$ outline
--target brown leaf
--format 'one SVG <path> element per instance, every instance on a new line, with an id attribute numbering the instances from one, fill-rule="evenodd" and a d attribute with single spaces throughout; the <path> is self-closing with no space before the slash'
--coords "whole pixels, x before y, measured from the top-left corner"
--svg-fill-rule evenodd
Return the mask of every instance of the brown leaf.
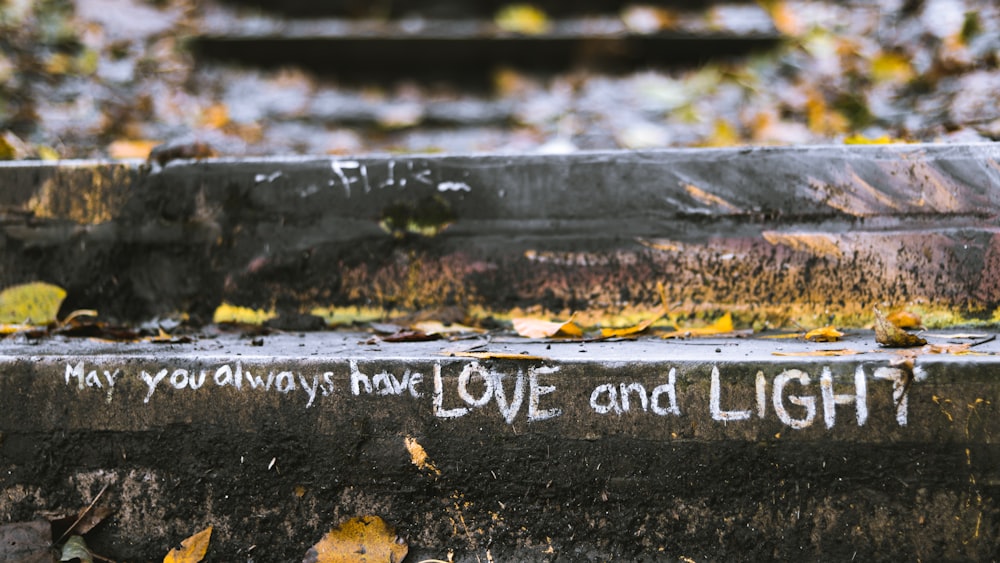
<path id="1" fill-rule="evenodd" d="M 0 561 L 8 561 L 22 563 L 52 563 L 57 560 L 50 548 L 52 540 L 51 531 L 51 526 L 48 521 L 22 522 L 0 525 Z"/>
<path id="2" fill-rule="evenodd" d="M 480 359 L 496 359 L 519 360 L 531 360 L 544 361 L 549 360 L 549 358 L 534 355 L 498 352 L 455 352 L 449 354 L 450 356 L 461 357 L 466 357 Z"/>
<path id="3" fill-rule="evenodd" d="M 382 336 L 380 340 L 387 342 L 416 342 L 431 341 L 440 339 L 442 335 L 436 334 L 428 334 L 418 330 L 403 330 L 390 335 Z"/>
<path id="4" fill-rule="evenodd" d="M 57 531 L 65 530 L 63 536 L 73 534 L 82 535 L 86 534 L 114 512 L 112 508 L 104 506 L 98 506 L 96 507 L 86 507 L 74 513 L 49 513 L 43 514 L 52 524 Z"/>
<path id="5" fill-rule="evenodd" d="M 209 525 L 207 528 L 197 533 L 182 541 L 180 550 L 172 549 L 163 560 L 163 563 L 199 563 L 204 557 L 208 548 L 213 527 Z"/>
<path id="6" fill-rule="evenodd" d="M 875 319 L 875 325 L 874 323 L 876 342 L 885 347 L 891 347 L 902 348 L 922 346 L 928 343 L 924 339 L 909 333 L 901 329 L 889 321 L 882 312 L 874 307 Z"/>
<path id="7" fill-rule="evenodd" d="M 349 520 L 328 533 L 306 553 L 303 563 L 400 563 L 408 552 L 408 546 L 404 541 L 396 536 L 395 532 L 379 516 L 363 516 Z"/>

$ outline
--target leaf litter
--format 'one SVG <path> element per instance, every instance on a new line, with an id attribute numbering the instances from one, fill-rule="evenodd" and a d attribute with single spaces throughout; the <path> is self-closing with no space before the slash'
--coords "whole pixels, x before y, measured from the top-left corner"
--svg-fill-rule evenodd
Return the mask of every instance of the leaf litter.
<path id="1" fill-rule="evenodd" d="M 330 531 L 304 555 L 303 563 L 400 563 L 408 552 L 408 546 L 381 517 L 373 515 L 351 518 Z"/>

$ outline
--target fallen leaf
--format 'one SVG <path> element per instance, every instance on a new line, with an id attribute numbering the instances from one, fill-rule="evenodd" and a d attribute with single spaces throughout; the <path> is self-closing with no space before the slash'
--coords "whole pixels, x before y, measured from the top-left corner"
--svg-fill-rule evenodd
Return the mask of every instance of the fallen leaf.
<path id="1" fill-rule="evenodd" d="M 230 115 L 227 106 L 223 103 L 219 103 L 210 106 L 204 109 L 201 114 L 200 119 L 201 124 L 206 127 L 212 129 L 220 129 L 230 122 Z"/>
<path id="2" fill-rule="evenodd" d="M 382 336 L 380 340 L 387 342 L 421 342 L 437 340 L 441 338 L 441 335 L 437 334 L 428 334 L 422 331 L 416 330 L 404 330 L 388 335 Z"/>
<path id="3" fill-rule="evenodd" d="M 181 542 L 181 550 L 172 549 L 163 560 L 163 563 L 199 563 L 204 557 L 208 548 L 213 527 L 209 525 L 207 528 L 193 535 Z"/>
<path id="4" fill-rule="evenodd" d="M 51 526 L 48 522 L 40 520 L 29 522 L 22 522 L 0 525 L 0 561 L 8 561 L 20 563 L 51 563 L 56 560 L 51 548 Z"/>
<path id="5" fill-rule="evenodd" d="M 583 335 L 582 329 L 573 322 L 574 314 L 570 319 L 564 322 L 552 322 L 539 319 L 521 317 L 512 319 L 512 323 L 515 330 L 519 335 L 529 338 L 546 338 L 560 335 L 574 337 L 579 337 Z"/>
<path id="6" fill-rule="evenodd" d="M 379 516 L 362 516 L 347 521 L 337 528 L 333 529 L 328 533 L 306 553 L 303 563 L 400 563 L 408 552 L 408 547 Z"/>
<path id="7" fill-rule="evenodd" d="M 60 561 L 69 561 L 77 559 L 82 563 L 93 563 L 93 556 L 86 544 L 82 536 L 78 535 L 72 535 L 65 543 L 62 547 L 60 553 Z"/>
<path id="8" fill-rule="evenodd" d="M 790 339 L 801 338 L 805 337 L 805 333 L 798 332 L 794 333 L 786 333 L 765 335 L 761 335 L 760 338 L 767 339 Z"/>
<path id="9" fill-rule="evenodd" d="M 921 317 L 914 313 L 907 311 L 898 311 L 887 316 L 887 320 L 896 326 L 902 329 L 911 329 L 923 327 Z"/>
<path id="10" fill-rule="evenodd" d="M 9 287 L 0 293 L 0 324 L 16 324 L 20 323 L 38 325 L 43 325 L 55 322 L 58 311 L 66 295 L 66 291 L 58 286 L 42 282 L 33 282 Z"/>
<path id="11" fill-rule="evenodd" d="M 107 150 L 110 157 L 116 159 L 147 159 L 153 148 L 157 146 L 160 142 L 151 140 L 119 140 L 113 142 L 109 145 Z"/>
<path id="12" fill-rule="evenodd" d="M 96 507 L 87 507 L 73 513 L 59 513 L 43 514 L 52 524 L 56 530 L 65 530 L 64 536 L 72 534 L 79 535 L 85 535 L 115 511 L 111 508 L 106 506 L 98 506 Z"/>
<path id="13" fill-rule="evenodd" d="M 717 335 L 734 332 L 734 327 L 731 313 L 728 312 L 708 326 L 704 327 L 685 329 L 680 329 L 662 334 L 661 337 L 665 339 L 672 338 L 680 338 Z"/>
<path id="14" fill-rule="evenodd" d="M 836 329 L 832 324 L 824 327 L 818 328 L 810 331 L 805 334 L 805 339 L 817 342 L 834 342 L 839 340 L 844 334 Z"/>
<path id="15" fill-rule="evenodd" d="M 615 337 L 623 337 L 641 333 L 648 329 L 653 324 L 663 317 L 668 311 L 665 309 L 661 309 L 658 314 L 635 325 L 630 327 L 618 328 L 601 328 L 601 336 L 606 338 Z"/>
<path id="16" fill-rule="evenodd" d="M 519 360 L 526 360 L 547 361 L 549 358 L 534 355 L 498 352 L 454 352 L 447 355 L 457 357 L 466 357 L 480 359 L 496 359 Z"/>
<path id="17" fill-rule="evenodd" d="M 771 354 L 777 356 L 804 357 L 816 356 L 820 357 L 843 356 L 853 355 L 866 353 L 867 352 L 850 349 L 834 349 L 832 350 L 820 350 L 796 352 L 783 352 L 775 351 Z"/>
<path id="18" fill-rule="evenodd" d="M 952 345 L 942 344 L 929 344 L 923 348 L 923 351 L 932 354 L 943 354 L 964 355 L 968 354 L 973 343 L 965 343 Z"/>
<path id="19" fill-rule="evenodd" d="M 155 146 L 148 154 L 147 161 L 158 163 L 160 166 L 164 166 L 171 161 L 181 159 L 200 159 L 216 157 L 220 154 L 210 145 L 206 143 L 196 141 L 194 142 L 169 142 Z"/>
<path id="20" fill-rule="evenodd" d="M 889 321 L 879 309 L 874 308 L 875 318 L 875 325 L 874 323 L 876 341 L 881 345 L 887 347 L 894 347 L 901 348 L 921 346 L 927 344 L 926 340 L 901 329 Z"/>
<path id="21" fill-rule="evenodd" d="M 872 145 L 889 144 L 906 143 L 906 140 L 889 137 L 887 134 L 876 138 L 870 138 L 860 134 L 854 134 L 844 138 L 843 143 L 847 145 Z"/>
<path id="22" fill-rule="evenodd" d="M 908 58 L 903 54 L 891 52 L 884 52 L 875 56 L 871 62 L 871 77 L 876 82 L 885 82 L 902 83 L 911 80 L 915 74 L 914 70 Z"/>
<path id="23" fill-rule="evenodd" d="M 416 330 L 421 331 L 429 335 L 469 334 L 472 333 L 482 333 L 486 332 L 485 330 L 456 323 L 452 323 L 446 324 L 439 321 L 425 321 L 415 323 L 410 327 Z"/>
<path id="24" fill-rule="evenodd" d="M 440 470 L 431 462 L 425 450 L 413 436 L 406 436 L 404 440 L 405 447 L 411 458 L 411 462 L 420 469 L 437 475 L 441 474 Z"/>
<path id="25" fill-rule="evenodd" d="M 544 12 L 535 6 L 527 4 L 515 4 L 504 7 L 496 14 L 494 21 L 498 28 L 504 31 L 529 35 L 536 35 L 544 33 L 549 30 L 550 26 L 549 20 Z"/>

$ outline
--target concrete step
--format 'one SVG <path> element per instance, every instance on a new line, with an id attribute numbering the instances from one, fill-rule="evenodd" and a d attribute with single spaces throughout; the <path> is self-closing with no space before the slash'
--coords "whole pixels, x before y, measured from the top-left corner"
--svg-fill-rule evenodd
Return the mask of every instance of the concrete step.
<path id="1" fill-rule="evenodd" d="M 409 543 L 412 561 L 454 555 L 458 561 L 513 560 L 987 560 L 997 552 L 1000 472 L 997 341 L 974 347 L 979 355 L 925 354 L 907 366 L 892 351 L 876 350 L 871 333 L 858 330 L 836 345 L 760 339 L 641 340 L 626 342 L 558 342 L 499 337 L 490 342 L 371 343 L 366 333 L 276 334 L 258 340 L 224 335 L 183 345 L 131 344 L 52 339 L 41 342 L 0 341 L 0 522 L 30 520 L 43 510 L 85 506 L 108 484 L 106 501 L 117 513 L 87 537 L 93 550 L 120 560 L 154 560 L 197 528 L 215 525 L 209 561 L 296 561 L 335 523 L 355 515 L 380 514 Z M 845 347 L 867 353 L 852 356 L 804 357 L 773 355 Z M 522 360 L 456 357 L 472 347 L 481 352 L 522 355 Z"/>
<path id="2" fill-rule="evenodd" d="M 677 311 L 710 316 L 732 311 L 743 326 L 783 326 L 793 318 L 819 326 L 829 321 L 859 326 L 871 321 L 871 308 L 922 307 L 942 324 L 993 319 L 1000 304 L 1000 240 L 997 226 L 1000 147 L 992 144 L 666 150 L 642 152 L 598 152 L 553 156 L 498 155 L 174 160 L 164 166 L 134 162 L 0 162 L 0 286 L 42 279 L 68 289 L 66 309 L 97 308 L 105 318 L 136 321 L 182 312 L 206 321 L 223 301 L 252 308 L 310 310 L 318 308 L 365 306 L 406 312 L 448 306 L 506 312 L 516 308 L 562 313 L 587 310 L 615 314 L 656 310 L 660 305 L 660 283 Z"/>
<path id="3" fill-rule="evenodd" d="M 707 317 L 731 311 L 741 329 L 823 321 L 858 327 L 869 322 L 872 308 L 924 308 L 937 325 L 979 322 L 977 345 L 963 351 L 929 347 L 902 353 L 878 349 L 871 332 L 855 327 L 842 342 L 823 344 L 761 337 L 607 342 L 524 339 L 498 328 L 475 340 L 388 344 L 365 333 L 337 331 L 246 337 L 201 330 L 189 344 L 107 342 L 55 336 L 0 339 L 0 522 L 30 521 L 47 511 L 86 507 L 105 486 L 116 514 L 87 536 L 93 550 L 118 560 L 155 560 L 197 528 L 216 526 L 209 560 L 297 561 L 332 526 L 355 515 L 380 514 L 409 542 L 412 559 L 476 560 L 985 560 L 995 556 L 998 537 L 997 342 L 988 340 L 1000 301 L 997 223 L 1000 147 L 987 144 L 775 148 L 582 153 L 562 156 L 499 155 L 182 160 L 163 152 L 152 162 L 0 162 L 0 287 L 40 279 L 68 289 L 64 310 L 94 308 L 102 319 L 138 323 L 183 314 L 206 321 L 222 303 L 287 312 L 361 306 L 402 314 L 449 307 L 502 318 L 518 308 L 542 316 L 647 314 L 661 307 L 660 285 L 675 313 Z M 930 343 L 971 342 L 956 330 L 935 329 Z"/>
<path id="4" fill-rule="evenodd" d="M 371 8 L 354 13 L 347 6 L 321 5 L 299 10 L 295 5 L 271 5 L 269 13 L 233 9 L 224 5 L 207 7 L 201 32 L 189 42 L 195 54 L 205 61 L 226 60 L 249 66 L 281 67 L 291 64 L 334 76 L 341 82 L 395 81 L 406 80 L 432 83 L 443 80 L 455 84 L 490 87 L 495 69 L 502 67 L 546 73 L 580 69 L 620 72 L 674 65 L 690 65 L 751 54 L 777 46 L 782 38 L 765 9 L 751 4 L 699 5 L 670 10 L 670 23 L 657 23 L 658 16 L 650 12 L 638 27 L 619 11 L 625 6 L 614 3 L 598 7 L 564 5 L 545 21 L 544 28 L 526 34 L 504 29 L 493 21 L 496 11 L 503 6 L 409 6 L 407 10 Z"/>

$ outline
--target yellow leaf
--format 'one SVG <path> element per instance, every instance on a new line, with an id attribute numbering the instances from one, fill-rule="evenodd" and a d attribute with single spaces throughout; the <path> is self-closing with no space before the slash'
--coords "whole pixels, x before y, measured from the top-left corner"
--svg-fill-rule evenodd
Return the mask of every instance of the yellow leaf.
<path id="1" fill-rule="evenodd" d="M 818 356 L 826 357 L 831 356 L 844 356 L 860 354 L 864 353 L 864 352 L 851 349 L 834 349 L 832 350 L 821 350 L 798 352 L 772 352 L 772 355 L 779 356 L 801 357 Z"/>
<path id="2" fill-rule="evenodd" d="M 767 339 L 790 339 L 801 338 L 805 336 L 805 333 L 800 333 L 785 333 L 765 335 L 760 336 L 760 338 Z"/>
<path id="3" fill-rule="evenodd" d="M 605 328 L 601 329 L 601 336 L 606 338 L 619 337 L 624 337 L 643 332 L 667 313 L 666 309 L 661 309 L 659 313 L 655 316 L 645 320 L 633 326 L 621 328 Z"/>
<path id="4" fill-rule="evenodd" d="M 923 327 L 921 317 L 917 314 L 906 311 L 898 311 L 887 316 L 887 320 L 896 326 L 902 329 L 911 329 Z"/>
<path id="5" fill-rule="evenodd" d="M 147 159 L 151 150 L 160 143 L 156 141 L 150 140 L 118 140 L 111 143 L 108 147 L 108 153 L 111 158 L 118 159 Z"/>
<path id="6" fill-rule="evenodd" d="M 442 474 L 431 461 L 426 451 L 416 439 L 411 436 L 405 436 L 404 443 L 406 448 L 411 458 L 411 462 L 420 469 L 438 475 Z"/>
<path id="7" fill-rule="evenodd" d="M 805 339 L 817 342 L 834 342 L 839 340 L 844 334 L 836 329 L 832 324 L 824 327 L 818 328 L 810 331 L 805 334 Z"/>
<path id="8" fill-rule="evenodd" d="M 567 321 L 563 322 L 552 322 L 539 319 L 525 318 L 521 317 L 512 319 L 513 326 L 516 332 L 520 335 L 529 338 L 545 338 L 560 335 L 565 336 L 578 337 L 583 335 L 583 330 L 572 321 L 575 314 Z"/>
<path id="9" fill-rule="evenodd" d="M 466 357 L 480 359 L 497 359 L 520 360 L 529 360 L 544 361 L 549 360 L 549 358 L 534 355 L 497 352 L 455 352 L 448 355 L 459 357 Z"/>
<path id="10" fill-rule="evenodd" d="M 710 325 L 705 327 L 685 329 L 681 329 L 662 334 L 661 338 L 681 338 L 703 336 L 709 336 L 730 333 L 734 331 L 734 327 L 731 313 L 728 312 Z"/>
<path id="11" fill-rule="evenodd" d="M 870 145 L 889 144 L 906 143 L 907 141 L 890 137 L 887 134 L 877 138 L 869 138 L 860 134 L 855 134 L 845 137 L 843 141 L 845 145 Z"/>
<path id="12" fill-rule="evenodd" d="M 550 24 L 545 13 L 535 6 L 527 4 L 515 4 L 504 7 L 497 13 L 494 20 L 496 25 L 504 31 L 529 35 L 536 35 L 544 33 L 549 30 Z"/>
<path id="13" fill-rule="evenodd" d="M 277 316 L 276 312 L 237 306 L 224 302 L 215 310 L 213 317 L 213 323 L 263 324 L 264 322 Z"/>
<path id="14" fill-rule="evenodd" d="M 218 103 L 205 108 L 202 112 L 200 119 L 202 125 L 212 129 L 220 129 L 229 123 L 230 118 L 227 106 L 222 103 Z"/>
<path id="15" fill-rule="evenodd" d="M 363 516 L 349 520 L 328 533 L 306 553 L 303 563 L 400 563 L 408 552 L 408 547 L 379 516 Z"/>
<path id="16" fill-rule="evenodd" d="M 890 322 L 883 314 L 882 312 L 875 308 L 875 333 L 876 341 L 881 345 L 887 347 L 909 347 L 922 346 L 928 343 L 924 339 L 912 334 L 906 332 Z"/>
<path id="17" fill-rule="evenodd" d="M 163 560 L 163 563 L 198 563 L 203 559 L 207 551 L 213 527 L 210 526 L 205 529 L 197 533 L 182 541 L 180 550 L 172 549 Z"/>
<path id="18" fill-rule="evenodd" d="M 776 29 L 784 34 L 794 36 L 802 32 L 803 27 L 791 8 L 783 0 L 758 0 L 758 3 L 767 11 L 771 18 Z"/>
<path id="19" fill-rule="evenodd" d="M 895 53 L 881 53 L 874 57 L 871 63 L 871 74 L 873 79 L 877 82 L 904 82 L 908 81 L 914 77 L 915 73 L 907 57 L 901 54 Z"/>
<path id="20" fill-rule="evenodd" d="M 0 293 L 0 324 L 13 324 L 22 323 L 38 325 L 44 325 L 55 321 L 60 307 L 66 295 L 66 291 L 58 286 L 42 282 L 34 282 L 13 286 Z"/>

